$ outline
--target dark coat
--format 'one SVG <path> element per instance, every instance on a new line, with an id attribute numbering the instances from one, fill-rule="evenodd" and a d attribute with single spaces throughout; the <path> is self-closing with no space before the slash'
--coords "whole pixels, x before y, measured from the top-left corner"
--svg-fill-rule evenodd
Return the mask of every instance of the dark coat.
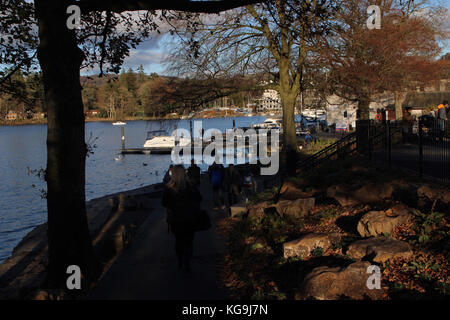
<path id="1" fill-rule="evenodd" d="M 201 184 L 200 183 L 201 172 L 199 167 L 196 165 L 191 165 L 187 170 L 187 174 L 189 178 L 194 183 L 197 185 Z"/>
<path id="2" fill-rule="evenodd" d="M 225 189 L 230 191 L 232 189 L 232 185 L 236 187 L 240 190 L 242 186 L 243 182 L 243 178 L 238 169 L 237 168 L 233 168 L 232 172 L 229 168 L 225 171 L 225 176 L 224 183 Z"/>
<path id="3" fill-rule="evenodd" d="M 162 205 L 168 209 L 167 216 L 167 221 L 170 227 L 173 232 L 182 231 L 190 231 L 194 229 L 197 221 L 198 213 L 200 210 L 200 202 L 202 201 L 202 197 L 197 188 L 194 185 L 190 184 L 184 189 L 177 192 L 171 188 L 165 186 L 162 201 Z"/>

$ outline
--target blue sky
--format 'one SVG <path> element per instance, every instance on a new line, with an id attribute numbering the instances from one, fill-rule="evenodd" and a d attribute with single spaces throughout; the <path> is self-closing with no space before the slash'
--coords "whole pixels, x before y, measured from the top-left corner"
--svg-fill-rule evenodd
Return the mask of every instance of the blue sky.
<path id="1" fill-rule="evenodd" d="M 163 61 L 166 54 L 168 54 L 167 43 L 171 36 L 167 34 L 153 37 L 152 39 L 147 40 L 136 49 L 131 50 L 131 53 L 129 57 L 125 59 L 123 67 L 126 69 L 131 68 L 135 70 L 141 64 L 143 65 L 146 73 L 150 73 L 155 72 L 159 74 L 164 74 L 165 68 Z M 439 4 L 450 9 L 450 0 L 434 0 L 430 2 L 434 4 Z M 443 54 L 450 52 L 450 43 L 448 42 L 444 45 Z M 450 16 L 446 21 L 450 26 Z"/>

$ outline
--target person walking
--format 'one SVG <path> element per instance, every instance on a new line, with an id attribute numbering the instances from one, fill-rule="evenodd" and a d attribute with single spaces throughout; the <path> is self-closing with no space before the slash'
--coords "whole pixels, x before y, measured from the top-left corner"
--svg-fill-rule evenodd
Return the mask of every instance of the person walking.
<path id="1" fill-rule="evenodd" d="M 193 242 L 197 223 L 197 213 L 201 210 L 200 205 L 202 197 L 196 186 L 189 182 L 186 178 L 185 170 L 182 165 L 173 166 L 171 179 L 164 189 L 162 200 L 162 205 L 167 208 L 167 222 L 169 226 L 169 230 L 175 235 L 175 249 L 179 268 L 183 268 L 187 271 L 190 271 L 190 262 L 193 252 Z"/>
<path id="2" fill-rule="evenodd" d="M 234 164 L 230 164 L 227 169 L 226 171 L 225 178 L 225 189 L 228 193 L 228 202 L 230 206 L 240 201 L 239 196 L 241 192 L 243 180 L 239 170 L 234 167 Z"/>
<path id="3" fill-rule="evenodd" d="M 199 167 L 195 162 L 194 159 L 191 159 L 191 165 L 187 170 L 187 175 L 191 182 L 197 186 L 197 188 L 200 184 L 201 171 Z"/>
<path id="4" fill-rule="evenodd" d="M 219 164 L 218 164 L 214 161 L 213 163 L 208 169 L 210 180 L 211 186 L 212 184 L 213 195 L 213 199 L 215 207 L 223 207 L 224 203 L 223 198 L 223 193 L 222 191 L 224 179 L 224 169 L 223 165 Z"/>
<path id="5" fill-rule="evenodd" d="M 437 110 L 437 119 L 440 133 L 439 136 L 440 140 L 442 141 L 444 137 L 445 133 L 445 124 L 447 119 L 448 121 L 447 111 L 449 104 L 447 100 L 444 100 L 442 104 L 438 105 Z"/>
<path id="6" fill-rule="evenodd" d="M 255 192 L 256 194 L 257 189 L 257 185 L 256 180 L 253 174 L 250 169 L 247 169 L 243 179 L 243 193 L 246 204 L 248 201 Z"/>

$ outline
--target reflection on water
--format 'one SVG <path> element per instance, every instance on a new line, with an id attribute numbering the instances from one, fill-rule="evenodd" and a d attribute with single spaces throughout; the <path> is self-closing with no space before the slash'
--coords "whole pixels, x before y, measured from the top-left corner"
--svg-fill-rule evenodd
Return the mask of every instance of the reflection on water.
<path id="1" fill-rule="evenodd" d="M 27 126 L 0 126 L 0 166 L 1 170 L 0 199 L 0 262 L 7 258 L 18 243 L 32 228 L 46 221 L 46 200 L 41 198 L 41 190 L 45 188 L 45 183 L 35 175 L 30 173 L 27 168 L 34 170 L 46 167 L 46 125 L 29 125 Z M 121 128 L 106 122 L 91 122 L 86 124 L 86 137 L 92 136 L 89 140 L 95 139 L 93 153 L 86 160 L 86 196 L 87 200 L 117 192 L 132 189 L 162 181 L 165 172 L 171 161 L 170 155 L 132 155 L 120 156 L 116 153 L 121 146 Z M 127 147 L 143 147 L 148 130 L 172 130 L 175 124 L 179 128 L 190 129 L 189 120 L 139 121 L 128 122 L 125 128 L 125 143 Z M 217 128 L 223 132 L 232 126 L 232 118 L 202 119 L 203 129 Z M 264 121 L 264 117 L 242 117 L 235 118 L 237 127 L 244 127 Z M 200 165 L 202 170 L 206 170 L 206 165 Z M 199 134 L 194 132 L 194 137 Z"/>

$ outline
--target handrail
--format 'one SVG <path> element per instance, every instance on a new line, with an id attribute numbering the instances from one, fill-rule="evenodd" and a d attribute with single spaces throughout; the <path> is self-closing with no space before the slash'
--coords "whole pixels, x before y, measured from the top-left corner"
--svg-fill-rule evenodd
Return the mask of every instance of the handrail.
<path id="1" fill-rule="evenodd" d="M 356 131 L 352 133 L 345 136 L 334 143 L 330 145 L 308 157 L 298 162 L 298 166 L 302 167 L 303 166 L 307 163 L 319 158 L 322 154 L 326 154 L 330 151 L 334 149 L 343 143 L 354 138 L 356 138 Z"/>

